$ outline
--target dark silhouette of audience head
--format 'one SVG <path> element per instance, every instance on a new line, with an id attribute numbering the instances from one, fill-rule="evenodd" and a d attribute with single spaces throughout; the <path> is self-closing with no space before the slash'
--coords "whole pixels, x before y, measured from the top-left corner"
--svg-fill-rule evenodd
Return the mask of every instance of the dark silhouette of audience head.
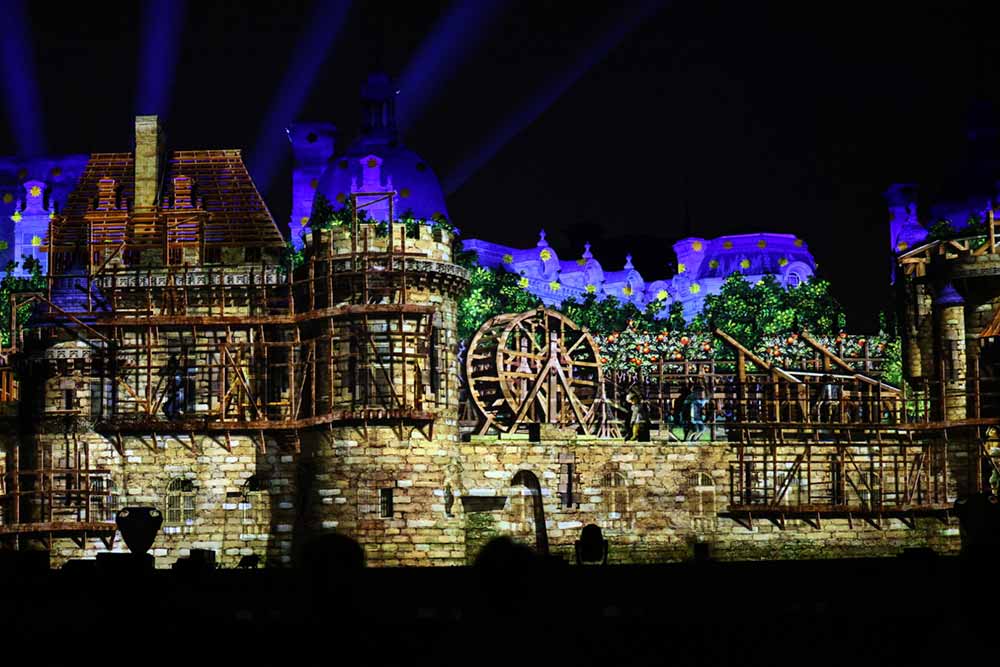
<path id="1" fill-rule="evenodd" d="M 365 552 L 359 543 L 347 536 L 336 533 L 326 533 L 315 536 L 303 545 L 298 561 L 300 594 L 313 622 L 327 622 L 353 613 L 359 600 L 356 595 L 357 579 L 365 564 Z M 333 599 L 338 600 L 338 604 L 330 604 Z"/>
<path id="2" fill-rule="evenodd" d="M 492 539 L 482 548 L 476 558 L 473 569 L 477 577 L 481 604 L 492 613 L 523 614 L 525 610 L 521 604 L 523 591 L 533 589 L 540 565 L 540 559 L 532 548 L 504 536 Z"/>
<path id="3" fill-rule="evenodd" d="M 600 562 L 603 566 L 607 564 L 609 545 L 608 541 L 604 538 L 600 527 L 594 524 L 588 524 L 581 529 L 580 539 L 575 542 L 576 563 L 579 564 Z"/>
<path id="4" fill-rule="evenodd" d="M 475 560 L 475 568 L 484 573 L 499 572 L 520 570 L 533 567 L 537 561 L 537 557 L 533 549 L 523 544 L 515 542 L 507 536 L 491 539 L 480 551 Z"/>
<path id="5" fill-rule="evenodd" d="M 326 533 L 315 537 L 304 546 L 302 553 L 301 566 L 303 570 L 318 578 L 331 573 L 361 569 L 365 566 L 365 558 L 364 551 L 360 544 L 351 538 L 338 533 Z"/>

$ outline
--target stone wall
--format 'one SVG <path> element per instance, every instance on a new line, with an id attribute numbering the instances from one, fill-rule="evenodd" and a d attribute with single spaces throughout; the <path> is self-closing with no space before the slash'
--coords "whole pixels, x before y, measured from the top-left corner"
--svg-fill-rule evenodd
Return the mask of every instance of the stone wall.
<path id="1" fill-rule="evenodd" d="M 265 452 L 258 452 L 258 444 L 248 437 L 232 436 L 227 451 L 224 436 L 124 436 L 122 456 L 107 438 L 87 430 L 57 429 L 54 422 L 37 436 L 43 451 L 53 451 L 52 465 L 66 465 L 59 452 L 72 451 L 71 440 L 87 445 L 91 468 L 110 471 L 110 484 L 104 497 L 92 500 L 91 512 L 96 520 L 100 509 L 107 508 L 106 516 L 112 523 L 115 509 L 127 506 L 151 506 L 162 510 L 165 521 L 151 549 L 158 567 L 170 567 L 178 558 L 189 555 L 191 548 L 213 550 L 223 567 L 234 567 L 244 555 L 257 554 L 263 563 L 278 565 L 290 563 L 293 547 L 293 527 L 296 521 L 295 504 L 296 470 L 292 452 L 280 452 L 275 442 L 267 440 Z M 107 550 L 97 538 L 89 538 L 82 549 L 69 539 L 56 539 L 52 546 L 51 565 L 57 567 L 70 558 L 88 558 Z M 190 517 L 182 497 L 173 512 L 167 501 L 174 480 L 191 480 L 191 491 L 180 491 L 180 497 L 190 493 L 192 499 Z M 247 481 L 255 475 L 262 491 L 248 493 Z M 56 517 L 76 515 L 76 509 L 62 505 Z M 117 552 L 128 551 L 119 534 L 112 549 Z M 15 439 L 9 436 L 1 443 L 10 452 Z"/>
<path id="2" fill-rule="evenodd" d="M 534 472 L 541 484 L 550 550 L 573 560 L 573 545 L 585 524 L 597 523 L 611 543 L 611 562 L 662 562 L 691 558 L 694 543 L 707 543 L 715 557 L 722 559 L 814 558 L 892 555 L 907 547 L 927 546 L 945 554 L 955 552 L 960 547 L 956 520 L 917 519 L 913 529 L 896 519 L 886 519 L 879 529 L 859 519 L 822 519 L 819 529 L 801 520 L 787 519 L 784 529 L 760 518 L 749 528 L 719 515 L 729 504 L 728 463 L 734 453 L 728 444 L 626 443 L 621 441 L 535 442 L 479 439 L 450 448 L 416 439 L 367 446 L 358 440 L 319 439 L 313 443 L 323 467 L 315 499 L 326 507 L 321 528 L 338 530 L 361 541 L 372 565 L 451 565 L 470 562 L 489 537 L 506 534 L 530 544 L 535 541 L 531 500 L 522 487 L 511 487 L 511 479 L 519 469 Z M 392 518 L 380 518 L 372 501 L 380 488 L 394 488 L 396 503 Z M 445 504 L 448 488 L 455 498 L 450 517 Z M 469 511 L 492 504 L 493 511 Z M 950 484 L 949 498 L 953 499 L 955 483 Z"/>

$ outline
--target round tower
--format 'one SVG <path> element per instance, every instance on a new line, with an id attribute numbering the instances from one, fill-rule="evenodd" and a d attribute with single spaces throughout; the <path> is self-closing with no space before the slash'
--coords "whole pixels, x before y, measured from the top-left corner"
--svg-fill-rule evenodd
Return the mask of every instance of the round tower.
<path id="1" fill-rule="evenodd" d="M 316 373 L 317 401 L 329 401 L 328 428 L 302 432 L 304 514 L 309 534 L 333 530 L 357 540 L 364 547 L 369 564 L 388 565 L 461 564 L 466 559 L 458 498 L 462 490 L 458 461 L 459 368 L 458 364 L 457 299 L 468 283 L 468 272 L 453 262 L 454 233 L 446 223 L 394 222 L 390 192 L 352 196 L 349 210 L 389 205 L 387 223 L 354 216 L 350 223 L 306 235 L 306 265 L 299 270 L 304 280 L 315 287 L 300 334 L 322 353 L 329 351 L 329 369 Z"/>

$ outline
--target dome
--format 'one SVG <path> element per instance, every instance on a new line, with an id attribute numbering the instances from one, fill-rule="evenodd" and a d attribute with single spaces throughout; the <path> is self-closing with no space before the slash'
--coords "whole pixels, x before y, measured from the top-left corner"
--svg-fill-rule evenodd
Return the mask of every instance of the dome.
<path id="1" fill-rule="evenodd" d="M 397 193 L 393 200 L 394 214 L 397 219 L 406 211 L 411 210 L 414 216 L 421 219 L 430 219 L 436 216 L 448 217 L 442 188 L 434 171 L 420 156 L 402 145 L 378 144 L 367 142 L 362 138 L 352 144 L 345 153 L 332 157 L 319 181 L 318 191 L 337 207 L 345 202 L 352 192 L 375 192 L 392 189 Z M 387 207 L 370 213 L 379 219 L 386 219 Z"/>
<path id="2" fill-rule="evenodd" d="M 361 135 L 347 149 L 332 156 L 316 187 L 336 208 L 343 204 L 352 193 L 393 190 L 397 193 L 393 201 L 394 214 L 397 219 L 410 210 L 415 218 L 428 220 L 434 217 L 448 217 L 444 196 L 439 180 L 429 164 L 399 141 L 394 116 L 395 87 L 385 74 L 372 74 L 362 88 L 362 114 Z M 388 215 L 388 202 L 380 202 L 366 208 L 372 217 L 384 221 Z"/>

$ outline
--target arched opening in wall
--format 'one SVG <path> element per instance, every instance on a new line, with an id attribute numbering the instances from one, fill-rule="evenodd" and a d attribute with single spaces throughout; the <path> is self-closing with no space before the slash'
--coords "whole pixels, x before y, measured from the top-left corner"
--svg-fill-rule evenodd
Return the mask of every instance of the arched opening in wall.
<path id="1" fill-rule="evenodd" d="M 601 485 L 602 489 L 600 511 L 600 520 L 603 528 L 613 530 L 628 529 L 631 525 L 631 512 L 629 494 L 629 490 L 625 476 L 619 470 L 608 471 L 602 476 Z"/>
<path id="2" fill-rule="evenodd" d="M 509 486 L 508 491 L 508 502 L 506 512 L 506 517 L 508 524 L 508 529 L 512 537 L 521 541 L 529 541 L 534 534 L 534 502 L 532 492 L 524 486 Z"/>
<path id="3" fill-rule="evenodd" d="M 181 532 L 188 527 L 193 526 L 195 518 L 195 506 L 196 492 L 193 480 L 184 478 L 174 478 L 168 484 L 165 496 L 166 502 L 164 515 L 165 519 L 164 528 L 164 533 L 176 533 Z"/>
<path id="4" fill-rule="evenodd" d="M 242 500 L 240 508 L 242 512 L 242 532 L 249 534 L 265 534 L 270 532 L 270 496 L 267 482 L 256 474 L 247 479 L 242 488 Z"/>
<path id="5" fill-rule="evenodd" d="M 691 477 L 690 512 L 692 530 L 699 535 L 713 532 L 717 529 L 718 523 L 716 500 L 716 488 L 711 475 L 703 471 L 698 471 Z"/>

